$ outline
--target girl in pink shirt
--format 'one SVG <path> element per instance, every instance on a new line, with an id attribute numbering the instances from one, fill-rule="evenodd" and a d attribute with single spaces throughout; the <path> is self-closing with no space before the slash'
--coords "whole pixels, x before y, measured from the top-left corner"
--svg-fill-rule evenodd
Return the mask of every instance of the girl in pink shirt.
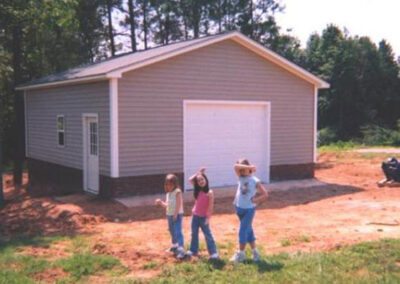
<path id="1" fill-rule="evenodd" d="M 213 199 L 214 199 L 212 190 L 209 189 L 209 185 L 208 180 L 205 174 L 204 174 L 206 168 L 202 168 L 189 179 L 191 183 L 194 187 L 194 191 L 195 203 L 192 212 L 192 220 L 191 224 L 192 234 L 190 249 L 186 254 L 190 257 L 190 256 L 198 254 L 199 240 L 198 236 L 199 228 L 202 230 L 207 244 L 207 248 L 210 255 L 210 259 L 214 259 L 218 258 L 218 255 L 215 242 L 211 232 L 210 227 L 209 220 L 210 220 L 213 208 Z"/>

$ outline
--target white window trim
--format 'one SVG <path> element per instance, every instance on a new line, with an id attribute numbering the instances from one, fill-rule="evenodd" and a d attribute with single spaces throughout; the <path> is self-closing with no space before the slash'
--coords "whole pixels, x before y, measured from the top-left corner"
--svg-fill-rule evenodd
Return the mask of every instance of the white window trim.
<path id="1" fill-rule="evenodd" d="M 56 123 L 56 127 L 57 147 L 61 148 L 65 148 L 66 146 L 66 121 L 65 116 L 64 114 L 60 114 L 58 115 L 57 116 Z M 58 127 L 58 122 L 59 118 L 63 118 L 64 129 L 62 130 L 61 131 Z M 64 133 L 64 144 L 62 145 L 59 144 L 59 134 L 60 132 Z"/>

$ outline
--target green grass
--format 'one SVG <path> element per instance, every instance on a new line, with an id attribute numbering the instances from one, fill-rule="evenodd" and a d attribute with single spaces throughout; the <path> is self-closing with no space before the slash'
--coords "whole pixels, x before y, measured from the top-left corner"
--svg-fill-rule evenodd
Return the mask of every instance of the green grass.
<path id="1" fill-rule="evenodd" d="M 126 273 L 126 268 L 121 265 L 119 260 L 113 257 L 106 255 L 95 255 L 91 253 L 89 243 L 86 238 L 81 237 L 39 237 L 31 239 L 23 239 L 0 243 L 0 284 L 17 283 L 35 283 L 33 280 L 35 275 L 42 272 L 45 273 L 47 269 L 60 268 L 68 273 L 69 277 L 63 279 L 59 279 L 56 283 L 74 283 L 89 275 L 107 272 L 111 276 L 119 276 Z M 66 240 L 71 241 L 67 251 L 71 252 L 71 256 L 55 260 L 50 260 L 48 256 L 31 256 L 24 254 L 24 247 L 36 247 L 49 248 L 52 244 Z"/>
<path id="2" fill-rule="evenodd" d="M 159 263 L 155 261 L 151 261 L 151 262 L 146 263 L 143 265 L 143 269 L 148 270 L 154 269 L 155 268 L 159 266 Z"/>
<path id="3" fill-rule="evenodd" d="M 245 263 L 237 264 L 228 263 L 226 259 L 216 262 L 203 261 L 196 263 L 183 263 L 166 268 L 158 278 L 152 280 L 151 283 L 278 283 L 400 283 L 400 268 L 397 264 L 400 260 L 400 240 L 383 240 L 378 242 L 368 242 L 330 252 L 306 254 L 300 253 L 292 255 L 282 253 L 264 257 L 262 261 L 257 263 L 249 261 Z"/>
<path id="4" fill-rule="evenodd" d="M 87 253 L 83 254 L 75 254 L 71 257 L 59 260 L 54 265 L 61 268 L 70 274 L 74 280 L 79 280 L 85 276 L 95 274 L 101 271 L 110 270 L 116 266 L 120 264 L 119 260 L 107 255 L 95 255 Z"/>
<path id="5" fill-rule="evenodd" d="M 285 247 L 290 246 L 292 245 L 292 241 L 289 239 L 284 239 L 280 241 L 281 245 L 281 246 Z"/>
<path id="6" fill-rule="evenodd" d="M 295 240 L 298 243 L 307 243 L 311 242 L 311 241 L 310 237 L 309 237 L 305 235 L 299 235 L 301 236 L 297 236 Z"/>
<path id="7" fill-rule="evenodd" d="M 73 252 L 71 256 L 57 260 L 52 260 L 41 257 L 31 257 L 23 254 L 23 246 L 49 246 L 58 239 L 38 238 L 33 240 L 23 240 L 0 244 L 0 284 L 9 284 L 35 283 L 33 276 L 37 273 L 42 272 L 46 273 L 46 269 L 59 267 L 68 273 L 68 277 L 57 280 L 57 283 L 84 283 L 89 275 L 102 275 L 103 279 L 112 283 L 239 283 L 396 283 L 400 283 L 400 240 L 394 239 L 388 239 L 375 242 L 367 242 L 348 247 L 344 247 L 334 251 L 317 253 L 307 253 L 263 255 L 262 261 L 258 262 L 248 261 L 238 264 L 229 263 L 226 256 L 216 261 L 209 261 L 203 260 L 192 262 L 184 262 L 164 266 L 160 275 L 156 278 L 143 280 L 127 277 L 123 269 L 118 273 L 118 268 L 123 267 L 117 259 L 106 255 L 93 255 L 85 248 L 88 244 L 83 238 L 71 239 L 70 247 Z M 143 268 L 150 270 L 160 268 L 162 264 L 154 261 L 143 264 Z M 308 242 L 311 238 L 300 235 L 290 242 Z"/>
<path id="8" fill-rule="evenodd" d="M 357 148 L 365 147 L 365 145 L 363 144 L 352 142 L 351 141 L 349 142 L 338 141 L 338 142 L 327 145 L 320 146 L 318 149 L 318 153 L 329 153 L 333 152 L 334 153 L 351 150 Z"/>

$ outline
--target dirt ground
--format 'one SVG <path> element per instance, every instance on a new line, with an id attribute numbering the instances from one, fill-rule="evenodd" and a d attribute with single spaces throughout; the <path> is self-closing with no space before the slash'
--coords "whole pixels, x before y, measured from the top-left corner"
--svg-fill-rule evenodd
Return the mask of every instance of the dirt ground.
<path id="1" fill-rule="evenodd" d="M 287 191 L 271 193 L 268 201 L 259 208 L 256 214 L 254 225 L 257 241 L 264 253 L 269 254 L 280 252 L 314 251 L 329 250 L 361 241 L 400 237 L 400 188 L 389 187 L 378 188 L 375 182 L 382 178 L 380 164 L 385 156 L 366 157 L 359 153 L 333 153 L 320 155 L 315 177 L 327 185 L 310 188 L 297 188 Z M 78 195 L 62 198 L 62 202 L 52 198 L 31 198 L 26 193 L 18 195 L 12 193 L 11 182 L 5 191 L 10 200 L 0 212 L 0 237 L 7 239 L 22 235 L 87 234 L 90 239 L 93 252 L 109 254 L 118 258 L 129 268 L 131 275 L 152 276 L 159 272 L 159 267 L 152 270 L 146 269 L 142 266 L 150 262 L 165 263 L 176 262 L 174 258 L 163 251 L 169 246 L 169 239 L 163 210 L 156 207 L 127 208 L 113 201 L 98 200 Z M 233 210 L 231 197 L 216 200 L 215 213 L 211 221 L 212 230 L 223 257 L 229 257 L 236 245 L 238 226 L 238 220 Z M 186 243 L 190 242 L 190 216 L 185 216 L 184 221 L 184 234 Z M 45 254 L 59 253 L 59 248 L 46 248 Z M 189 214 L 192 204 L 185 204 L 185 212 Z M 203 250 L 202 255 L 207 257 L 207 252 Z"/>

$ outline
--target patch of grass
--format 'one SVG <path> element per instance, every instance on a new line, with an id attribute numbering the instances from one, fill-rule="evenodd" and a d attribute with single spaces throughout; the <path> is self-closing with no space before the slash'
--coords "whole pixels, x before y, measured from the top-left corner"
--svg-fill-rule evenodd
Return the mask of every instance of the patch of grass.
<path id="1" fill-rule="evenodd" d="M 281 246 L 285 247 L 290 246 L 292 245 L 292 241 L 289 239 L 284 239 L 280 241 L 281 245 Z"/>
<path id="2" fill-rule="evenodd" d="M 153 269 L 159 266 L 159 263 L 155 261 L 150 261 L 152 262 L 145 263 L 142 267 L 144 268 L 142 269 L 148 270 Z"/>
<path id="3" fill-rule="evenodd" d="M 35 257 L 19 254 L 16 253 L 21 250 L 25 246 L 31 245 L 36 246 L 47 246 L 51 239 L 34 239 L 30 240 L 19 240 L 11 241 L 8 243 L 0 243 L 0 283 L 34 283 L 30 278 L 35 274 L 41 272 L 50 267 L 50 263 L 42 257 Z"/>
<path id="4" fill-rule="evenodd" d="M 88 239 L 84 237 L 42 237 L 38 238 L 13 240 L 14 241 L 0 243 L 0 284 L 7 283 L 36 283 L 31 279 L 38 273 L 45 271 L 46 269 L 58 267 L 69 273 L 69 277 L 57 280 L 57 283 L 74 283 L 83 277 L 88 275 L 100 273 L 109 273 L 110 276 L 119 276 L 125 274 L 128 269 L 120 264 L 119 260 L 110 256 L 102 255 L 94 255 L 90 253 L 90 247 Z M 30 246 L 48 248 L 54 243 L 66 240 L 71 240 L 70 250 L 73 256 L 67 258 L 51 261 L 44 256 L 40 257 L 32 256 L 24 254 L 24 248 Z"/>
<path id="5" fill-rule="evenodd" d="M 120 265 L 120 261 L 117 259 L 110 256 L 104 255 L 95 255 L 87 253 L 81 254 L 75 254 L 70 257 L 56 261 L 55 265 L 60 268 L 67 272 L 76 280 L 80 280 L 82 277 L 90 275 L 95 274 L 101 271 L 113 269 L 115 266 Z"/>
<path id="6" fill-rule="evenodd" d="M 311 241 L 310 237 L 309 237 L 305 235 L 299 235 L 301 236 L 297 236 L 295 239 L 296 242 L 299 243 L 309 243 Z"/>
<path id="7" fill-rule="evenodd" d="M 327 145 L 322 146 L 318 148 L 318 152 L 321 153 L 334 153 L 351 150 L 357 148 L 363 147 L 365 146 L 364 144 L 356 143 L 351 141 L 347 142 L 341 141 L 340 141 Z"/>
<path id="8" fill-rule="evenodd" d="M 29 278 L 29 276 L 25 275 L 22 273 L 7 269 L 0 269 L 0 283 L 9 284 L 26 284 L 35 283 L 34 281 Z"/>
<path id="9" fill-rule="evenodd" d="M 400 240 L 391 239 L 377 242 L 367 242 L 329 252 L 313 253 L 300 253 L 293 255 L 284 253 L 263 257 L 262 261 L 258 262 L 247 261 L 239 264 L 233 264 L 221 259 L 224 265 L 216 267 L 206 260 L 195 263 L 183 263 L 166 268 L 158 278 L 152 280 L 151 283 L 186 283 L 190 282 L 201 283 L 400 283 L 400 268 L 397 264 L 400 260 Z"/>

